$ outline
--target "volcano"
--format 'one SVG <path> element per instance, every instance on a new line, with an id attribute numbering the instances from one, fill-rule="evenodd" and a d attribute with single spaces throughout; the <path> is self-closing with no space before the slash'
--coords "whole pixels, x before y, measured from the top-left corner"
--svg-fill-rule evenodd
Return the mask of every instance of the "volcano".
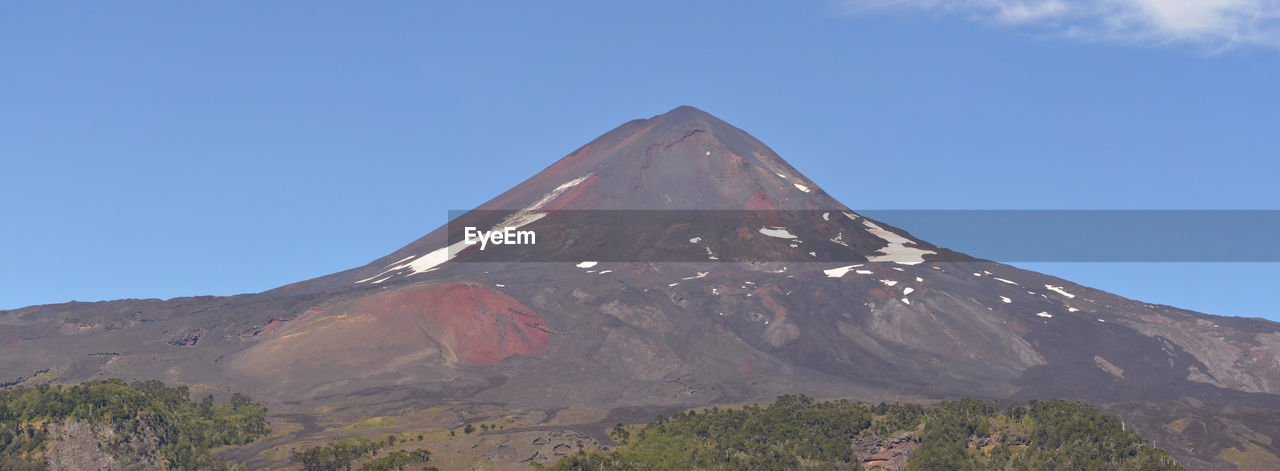
<path id="1" fill-rule="evenodd" d="M 282 444 L 350 436 L 350 426 L 374 417 L 393 417 L 390 432 L 500 419 L 508 425 L 472 453 L 494 465 L 544 462 L 556 453 L 512 438 L 539 433 L 609 442 L 603 429 L 693 407 L 770 400 L 781 393 L 875 401 L 931 401 L 965 396 L 1009 400 L 1064 398 L 1085 401 L 1112 412 L 1190 469 L 1247 469 L 1280 464 L 1280 324 L 1264 320 L 1216 316 L 1136 301 L 1057 278 L 967 256 L 915 238 L 910 233 L 851 211 L 749 134 L 697 109 L 683 105 L 664 114 L 623 124 L 571 153 L 519 185 L 408 245 L 361 267 L 249 295 L 46 305 L 0 312 L 0 384 L 68 382 L 107 377 L 160 379 L 249 394 L 269 406 L 282 433 L 226 454 L 260 468 L 273 462 L 265 451 Z M 460 239 L 464 227 L 528 230 L 540 237 L 532 249 L 480 247 Z"/>

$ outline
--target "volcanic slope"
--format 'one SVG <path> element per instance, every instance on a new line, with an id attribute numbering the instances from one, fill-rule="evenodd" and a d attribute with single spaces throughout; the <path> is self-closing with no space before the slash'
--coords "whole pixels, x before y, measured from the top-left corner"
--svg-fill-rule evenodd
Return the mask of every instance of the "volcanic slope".
<path id="1" fill-rule="evenodd" d="M 749 134 L 693 107 L 680 107 L 649 119 L 631 121 L 601 136 L 451 224 L 365 266 L 251 295 L 48 305 L 0 312 L 0 383 L 67 382 L 100 377 L 146 378 L 220 385 L 248 393 L 280 413 L 338 421 L 435 407 L 494 407 L 510 411 L 546 411 L 549 422 L 564 408 L 590 409 L 603 426 L 622 416 L 706 405 L 769 400 L 782 393 L 870 400 L 927 400 L 968 396 L 1019 400 L 1061 398 L 1089 401 L 1116 413 L 1189 468 L 1233 469 L 1280 456 L 1280 324 L 1263 320 L 1222 317 L 1142 303 L 1045 275 L 963 256 L 851 211 Z M 610 246 L 614 231 L 606 216 L 640 210 L 739 210 L 742 224 L 649 224 L 636 238 L 677 257 L 642 262 L 609 255 L 639 253 L 636 247 Z M 537 261 L 485 261 L 477 249 L 449 238 L 460 220 L 539 233 Z"/>

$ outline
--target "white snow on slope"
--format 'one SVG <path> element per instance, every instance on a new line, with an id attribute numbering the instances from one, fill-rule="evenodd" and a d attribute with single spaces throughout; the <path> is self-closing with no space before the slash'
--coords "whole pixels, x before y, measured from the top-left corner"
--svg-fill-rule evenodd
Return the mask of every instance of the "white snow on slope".
<path id="1" fill-rule="evenodd" d="M 400 270 L 408 268 L 410 272 L 406 276 L 432 271 L 469 246 L 464 241 L 460 241 L 454 244 L 434 250 L 411 261 L 406 262 L 407 258 L 392 264 L 378 274 L 355 283 L 363 283 Z M 583 182 L 593 174 L 588 174 L 560 185 L 534 203 L 522 210 L 512 214 L 494 226 L 490 231 L 501 230 L 509 227 L 518 228 L 542 218 L 547 214 L 535 211 L 557 198 L 567 190 Z M 392 277 L 388 276 L 373 283 L 380 283 Z"/>
<path id="2" fill-rule="evenodd" d="M 886 241 L 889 245 L 877 251 L 884 255 L 869 256 L 867 261 L 876 262 L 892 262 L 904 265 L 915 265 L 924 262 L 923 256 L 927 254 L 933 254 L 937 252 L 907 246 L 907 244 L 915 244 L 915 242 L 883 228 L 869 220 L 863 219 L 863 223 L 870 233 Z M 845 213 L 848 217 L 853 218 L 849 213 Z"/>
<path id="3" fill-rule="evenodd" d="M 832 278 L 838 278 L 842 277 L 846 274 L 851 270 L 858 267 L 862 266 L 862 264 L 855 264 L 857 265 L 852 265 L 830 269 L 828 270 L 824 270 L 825 275 Z"/>
<path id="4" fill-rule="evenodd" d="M 1045 287 L 1050 290 L 1069 298 L 1073 298 L 1076 296 L 1063 290 L 1062 287 L 1054 286 L 1046 284 Z"/>
<path id="5" fill-rule="evenodd" d="M 531 211 L 539 209 L 543 206 L 557 198 L 567 190 L 581 183 L 591 176 L 593 174 L 588 174 L 565 183 L 557 187 L 537 201 L 525 209 L 525 211 Z"/>
<path id="6" fill-rule="evenodd" d="M 828 240 L 832 241 L 830 242 L 836 243 L 840 245 L 848 247 L 848 244 L 844 241 L 843 240 L 843 233 L 838 233 L 836 237 Z"/>
<path id="7" fill-rule="evenodd" d="M 758 231 L 765 235 L 778 238 L 789 239 L 796 239 L 795 235 L 790 233 L 787 228 L 781 227 L 762 227 Z"/>
<path id="8" fill-rule="evenodd" d="M 1004 296 L 1000 296 L 1002 302 L 1006 303 L 1010 303 L 1013 301 L 1009 298 Z"/>
<path id="9" fill-rule="evenodd" d="M 992 278 L 998 281 L 1013 285 L 1018 285 L 1018 283 L 1006 279 L 995 277 Z"/>
<path id="10" fill-rule="evenodd" d="M 897 284 L 898 282 L 899 281 L 883 279 L 882 278 L 881 282 L 886 285 L 891 287 Z"/>
<path id="11" fill-rule="evenodd" d="M 796 184 L 793 184 L 796 188 L 806 193 L 810 193 L 812 191 L 806 186 L 798 183 L 794 183 Z"/>
<path id="12" fill-rule="evenodd" d="M 466 247 L 465 242 L 461 241 L 452 245 L 441 248 L 428 253 L 411 261 L 391 265 L 379 273 L 371 277 L 361 280 L 356 281 L 356 283 L 362 283 L 379 278 L 385 275 L 407 268 L 411 270 L 410 274 L 423 273 L 434 269 L 449 259 L 449 254 L 452 249 L 460 250 Z M 373 282 L 378 284 L 391 278 L 391 276 Z"/>
<path id="13" fill-rule="evenodd" d="M 903 291 L 903 296 L 908 295 L 914 291 L 914 288 L 910 287 L 906 287 Z"/>
<path id="14" fill-rule="evenodd" d="M 1046 318 L 1050 318 L 1054 317 L 1050 314 L 1042 311 L 1036 314 L 1038 316 Z"/>
<path id="15" fill-rule="evenodd" d="M 870 270 L 856 270 L 855 273 L 858 274 L 866 275 L 873 274 L 874 272 Z"/>
<path id="16" fill-rule="evenodd" d="M 576 263 L 576 267 L 581 268 L 590 268 L 595 266 L 599 263 L 596 261 L 584 261 L 577 264 Z"/>

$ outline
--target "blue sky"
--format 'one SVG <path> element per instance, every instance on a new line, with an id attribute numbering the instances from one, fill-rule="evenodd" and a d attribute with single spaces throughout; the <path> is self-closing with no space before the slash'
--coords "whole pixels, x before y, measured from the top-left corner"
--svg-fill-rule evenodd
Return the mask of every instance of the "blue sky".
<path id="1" fill-rule="evenodd" d="M 67 301 L 253 292 L 367 263 L 444 224 L 448 209 L 469 208 L 505 190 L 615 125 L 689 103 L 757 136 L 840 201 L 858 209 L 1278 209 L 1280 65 L 1274 0 L 1223 0 L 1197 10 L 1175 0 L 1082 1 L 914 0 L 894 3 L 870 0 L 839 2 L 423 2 L 384 3 L 252 2 L 7 3 L 0 8 L 0 255 L 0 308 Z M 1268 301 L 1280 274 L 1276 263 L 1057 264 L 1023 265 L 1133 298 L 1220 314 L 1280 318 Z"/>

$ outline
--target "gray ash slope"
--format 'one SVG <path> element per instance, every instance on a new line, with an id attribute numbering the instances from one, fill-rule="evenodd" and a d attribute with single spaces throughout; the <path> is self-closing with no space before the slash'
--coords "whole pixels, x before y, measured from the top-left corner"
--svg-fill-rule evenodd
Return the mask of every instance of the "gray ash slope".
<path id="1" fill-rule="evenodd" d="M 557 218 L 569 210 L 795 210 L 808 219 L 767 227 L 730 227 L 691 233 L 656 227 L 654 238 L 706 255 L 706 260 L 683 262 L 465 262 L 469 250 L 450 252 L 445 227 L 365 266 L 252 295 L 49 305 L 0 312 L 0 383 L 68 382 L 101 377 L 145 378 L 220 385 L 247 392 L 282 412 L 396 410 L 427 405 L 481 403 L 550 410 L 583 403 L 605 408 L 684 407 L 769 399 L 782 392 L 872 400 L 923 400 L 969 396 L 1020 400 L 1062 398 L 1090 401 L 1119 414 L 1190 468 L 1234 469 L 1231 449 L 1246 450 L 1263 463 L 1280 453 L 1280 324 L 1263 320 L 1222 317 L 1138 302 L 1057 278 L 956 254 L 850 211 L 752 136 L 692 107 L 681 107 L 650 119 L 627 122 L 476 209 L 519 210 L 507 223 L 568 237 L 579 247 L 600 243 L 607 230 Z M 844 249 L 866 260 L 844 263 L 801 262 L 807 252 L 823 255 Z M 726 262 L 712 257 L 745 248 L 761 254 L 762 263 Z"/>

